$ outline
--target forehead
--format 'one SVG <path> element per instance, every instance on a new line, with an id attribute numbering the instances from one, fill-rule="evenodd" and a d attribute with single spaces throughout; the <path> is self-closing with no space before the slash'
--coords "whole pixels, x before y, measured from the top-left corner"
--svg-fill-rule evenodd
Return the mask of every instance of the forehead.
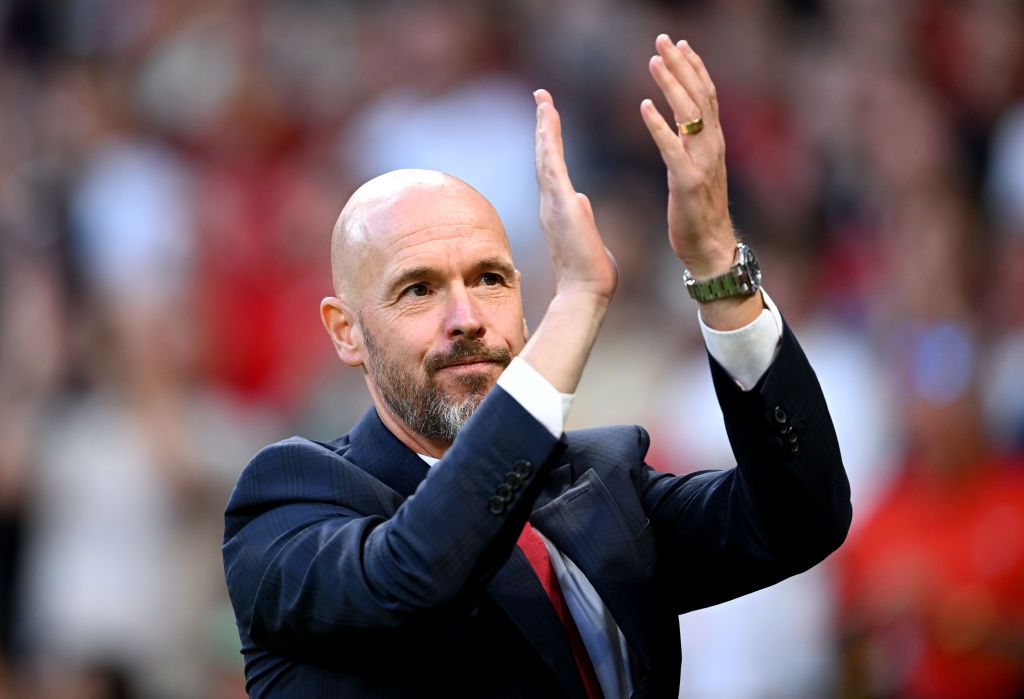
<path id="1" fill-rule="evenodd" d="M 482 257 L 502 256 L 511 260 L 509 244 L 503 225 L 493 207 L 479 194 L 467 188 L 451 187 L 433 187 L 408 190 L 388 201 L 371 213 L 367 222 L 372 232 L 377 269 L 383 272 L 384 277 L 397 273 L 411 265 L 450 266 L 462 263 L 473 263 Z"/>

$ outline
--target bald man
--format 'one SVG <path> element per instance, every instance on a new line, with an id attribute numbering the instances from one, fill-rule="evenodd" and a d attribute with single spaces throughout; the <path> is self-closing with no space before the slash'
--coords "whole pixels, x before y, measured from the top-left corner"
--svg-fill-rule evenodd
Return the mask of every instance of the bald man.
<path id="1" fill-rule="evenodd" d="M 850 520 L 849 489 L 828 411 L 814 375 L 792 334 L 764 292 L 751 253 L 738 244 L 728 215 L 723 141 L 711 79 L 691 47 L 660 35 L 649 68 L 676 115 L 678 134 L 646 99 L 640 109 L 669 173 L 669 240 L 691 295 L 697 298 L 716 388 L 738 467 L 679 477 L 654 471 L 644 463 L 648 435 L 638 426 L 563 432 L 573 394 L 617 283 L 617 267 L 601 240 L 588 199 L 574 190 L 563 160 L 560 119 L 548 92 L 537 91 L 536 155 L 542 222 L 556 273 L 556 293 L 539 327 L 529 336 L 523 317 L 519 280 L 502 223 L 488 201 L 466 183 L 439 172 L 398 170 L 365 183 L 346 204 L 334 230 L 331 252 L 334 294 L 321 302 L 321 319 L 342 362 L 362 369 L 374 406 L 348 434 L 326 443 L 295 437 L 263 449 L 244 470 L 227 506 L 224 551 L 227 582 L 241 635 L 248 690 L 253 697 L 671 697 L 678 693 L 681 654 L 677 615 L 759 589 L 813 566 L 843 542 Z"/>

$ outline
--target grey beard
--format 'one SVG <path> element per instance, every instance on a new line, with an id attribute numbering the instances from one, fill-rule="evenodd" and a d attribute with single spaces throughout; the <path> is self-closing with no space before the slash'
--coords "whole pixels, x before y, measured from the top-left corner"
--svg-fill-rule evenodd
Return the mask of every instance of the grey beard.
<path id="1" fill-rule="evenodd" d="M 483 400 L 489 388 L 489 380 L 480 374 L 458 377 L 470 393 L 469 397 L 460 400 L 449 396 L 432 383 L 418 385 L 416 380 L 387 359 L 386 355 L 375 342 L 364 324 L 363 331 L 367 349 L 370 373 L 383 401 L 393 414 L 415 432 L 429 439 L 450 444 Z M 454 347 L 450 355 L 455 357 L 476 354 L 490 357 L 507 365 L 511 360 L 511 353 L 503 349 L 485 350 L 469 341 Z M 442 358 L 429 358 L 427 362 L 429 375 L 441 366 Z"/>
<path id="2" fill-rule="evenodd" d="M 459 432 L 483 399 L 484 395 L 473 395 L 461 401 L 456 401 L 432 385 L 422 387 L 417 391 L 415 387 L 389 369 L 378 365 L 373 367 L 376 385 L 387 407 L 413 431 L 429 439 L 449 443 L 453 442 Z"/>

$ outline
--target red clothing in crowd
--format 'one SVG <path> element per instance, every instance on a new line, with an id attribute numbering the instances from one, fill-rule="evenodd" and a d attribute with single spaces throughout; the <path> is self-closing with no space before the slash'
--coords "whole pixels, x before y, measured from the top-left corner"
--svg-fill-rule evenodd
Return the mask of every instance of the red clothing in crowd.
<path id="1" fill-rule="evenodd" d="M 969 475 L 945 479 L 910 467 L 864 526 L 854 532 L 841 551 L 844 614 L 848 631 L 864 640 L 871 694 L 928 699 L 962 699 L 1018 697 L 1024 684 L 1024 464 L 988 463 L 978 464 Z"/>

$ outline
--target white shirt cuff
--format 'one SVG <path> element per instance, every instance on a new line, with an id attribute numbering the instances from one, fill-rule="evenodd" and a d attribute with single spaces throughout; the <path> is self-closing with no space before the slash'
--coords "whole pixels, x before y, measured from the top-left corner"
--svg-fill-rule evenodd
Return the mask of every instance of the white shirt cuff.
<path id="1" fill-rule="evenodd" d="M 575 394 L 562 394 L 535 369 L 520 357 L 515 357 L 498 379 L 497 384 L 504 390 L 557 438 L 562 435 L 566 419 Z"/>
<path id="2" fill-rule="evenodd" d="M 771 365 L 777 354 L 782 333 L 782 318 L 777 308 L 763 288 L 761 292 L 766 307 L 758 318 L 742 328 L 726 331 L 715 330 L 706 325 L 698 312 L 698 319 L 708 352 L 732 377 L 743 391 L 747 391 L 753 388 Z"/>

